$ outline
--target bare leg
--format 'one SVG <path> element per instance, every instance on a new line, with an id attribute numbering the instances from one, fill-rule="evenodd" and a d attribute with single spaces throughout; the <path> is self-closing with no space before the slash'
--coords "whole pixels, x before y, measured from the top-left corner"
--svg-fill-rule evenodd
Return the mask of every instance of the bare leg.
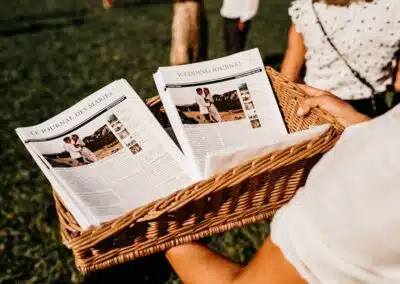
<path id="1" fill-rule="evenodd" d="M 200 3 L 193 2 L 189 1 L 187 4 L 188 19 L 189 21 L 185 24 L 190 26 L 189 27 L 189 33 L 188 38 L 189 36 L 190 55 L 189 53 L 190 62 L 198 62 L 199 60 L 199 56 L 200 24 L 199 20 L 200 18 Z"/>
<path id="2" fill-rule="evenodd" d="M 263 283 L 285 284 L 288 283 L 306 283 L 300 276 L 293 266 L 286 260 L 278 247 L 273 244 L 269 238 L 268 238 L 259 250 L 256 255 L 245 268 L 213 252 L 207 248 L 198 244 L 189 244 L 171 248 L 166 255 L 168 260 L 184 283 L 190 283 L 192 284 L 203 283 L 211 284 L 216 283 L 244 283 L 254 283 L 252 284 Z"/>
<path id="3" fill-rule="evenodd" d="M 186 64 L 190 62 L 189 54 L 190 32 L 190 26 L 187 24 L 190 19 L 189 9 L 188 8 L 190 3 L 182 2 L 175 2 L 173 9 L 172 32 L 171 46 L 170 57 L 170 65 L 177 65 Z"/>

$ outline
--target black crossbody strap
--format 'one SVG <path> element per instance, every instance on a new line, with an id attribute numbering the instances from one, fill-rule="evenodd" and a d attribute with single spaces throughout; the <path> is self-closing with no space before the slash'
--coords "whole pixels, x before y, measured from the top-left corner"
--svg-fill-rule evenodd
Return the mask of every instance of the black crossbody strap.
<path id="1" fill-rule="evenodd" d="M 363 84 L 371 90 L 372 94 L 372 96 L 377 93 L 374 87 L 357 71 L 351 66 L 334 44 L 331 38 L 330 38 L 321 22 L 317 12 L 314 5 L 314 1 L 313 0 L 312 5 L 312 6 L 317 22 L 321 29 L 325 37 L 328 42 L 338 55 L 340 58 L 350 70 L 355 77 Z"/>

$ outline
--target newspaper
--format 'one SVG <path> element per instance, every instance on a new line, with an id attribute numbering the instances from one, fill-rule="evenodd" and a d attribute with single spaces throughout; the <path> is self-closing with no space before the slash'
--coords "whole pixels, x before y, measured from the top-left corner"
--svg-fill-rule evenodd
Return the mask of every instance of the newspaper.
<path id="1" fill-rule="evenodd" d="M 196 180 L 205 179 L 205 161 L 207 154 L 220 151 L 229 148 L 243 146 L 253 143 L 266 143 L 272 139 L 287 134 L 287 132 L 270 84 L 258 49 L 254 49 L 218 59 L 194 64 L 166 67 L 160 67 L 154 77 L 160 96 L 173 129 L 186 157 L 191 177 Z"/>
<path id="2" fill-rule="evenodd" d="M 266 144 L 260 144 L 248 145 L 244 147 L 229 148 L 221 151 L 207 154 L 205 165 L 205 175 L 207 178 L 217 174 L 223 173 L 233 168 L 249 161 L 276 151 L 280 150 L 305 142 L 322 135 L 328 131 L 331 125 L 327 124 L 313 127 L 307 130 L 296 132 L 273 139 Z"/>
<path id="3" fill-rule="evenodd" d="M 173 131 L 165 131 L 138 95 L 124 79 L 118 80 L 95 92 L 70 108 L 40 124 L 16 129 L 18 135 L 33 158 L 55 189 L 65 205 L 83 229 L 111 220 L 131 210 L 157 200 L 208 176 L 228 169 L 258 153 L 265 153 L 265 145 L 274 144 L 287 132 L 258 50 L 254 49 L 223 58 L 195 64 L 159 68 L 154 78 L 164 106 L 160 122 L 171 127 Z M 165 124 L 165 112 L 170 122 Z M 176 137 L 176 144 L 170 137 Z"/>
<path id="4" fill-rule="evenodd" d="M 89 96 L 70 108 L 43 123 L 34 126 L 15 129 L 17 133 L 33 158 L 53 186 L 65 205 L 83 229 L 111 220 L 130 210 L 158 199 L 186 186 L 193 181 L 186 172 L 186 160 L 182 153 L 165 132 L 140 98 L 125 80 L 121 79 L 110 84 Z"/>

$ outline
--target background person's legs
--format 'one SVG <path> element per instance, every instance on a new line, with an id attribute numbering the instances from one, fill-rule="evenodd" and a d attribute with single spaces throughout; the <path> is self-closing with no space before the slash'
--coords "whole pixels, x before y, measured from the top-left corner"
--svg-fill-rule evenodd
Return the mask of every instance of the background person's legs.
<path id="1" fill-rule="evenodd" d="M 235 43 L 234 47 L 235 49 L 235 53 L 238 52 L 243 51 L 245 48 L 246 41 L 247 37 L 250 27 L 250 21 L 246 21 L 244 24 L 244 27 L 242 31 L 238 31 L 235 39 Z"/>
<path id="2" fill-rule="evenodd" d="M 235 43 L 235 37 L 237 30 L 237 25 L 238 19 L 232 19 L 224 18 L 223 28 L 224 30 L 224 39 L 225 49 L 227 54 L 231 54 L 235 52 L 234 51 L 233 47 Z"/>
<path id="3" fill-rule="evenodd" d="M 188 25 L 190 18 L 186 3 L 185 2 L 179 3 L 174 3 L 173 11 L 172 30 L 171 48 L 170 55 L 170 65 L 178 65 L 185 64 L 189 63 L 189 47 L 190 35 L 189 37 L 190 29 L 190 25 Z"/>
<path id="4" fill-rule="evenodd" d="M 200 3 L 188 1 L 189 2 L 185 2 L 186 7 L 187 19 L 186 25 L 188 26 L 188 44 L 189 48 L 188 52 L 189 56 L 189 62 L 198 62 L 199 54 L 199 49 L 200 27 Z"/>
<path id="5" fill-rule="evenodd" d="M 246 21 L 244 24 L 244 27 L 242 31 L 239 30 L 239 18 L 233 19 L 224 18 L 224 37 L 225 47 L 227 54 L 231 54 L 239 52 L 244 50 L 247 37 L 250 27 L 250 21 Z"/>
<path id="6" fill-rule="evenodd" d="M 190 1 L 185 2 L 180 2 L 174 3 L 174 8 L 172 28 L 172 39 L 170 59 L 171 65 L 178 65 L 201 61 L 207 59 L 208 37 L 208 25 L 204 10 L 203 4 L 198 2 Z"/>
<path id="7" fill-rule="evenodd" d="M 200 7 L 200 13 L 199 18 L 200 16 L 199 23 L 200 21 L 199 41 L 199 48 L 198 61 L 204 61 L 208 59 L 208 22 L 203 2 L 201 2 Z"/>

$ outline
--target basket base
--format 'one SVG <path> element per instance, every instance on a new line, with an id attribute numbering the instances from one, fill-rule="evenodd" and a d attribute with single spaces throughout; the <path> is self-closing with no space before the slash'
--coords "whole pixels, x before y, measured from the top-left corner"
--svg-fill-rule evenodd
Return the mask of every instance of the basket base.
<path id="1" fill-rule="evenodd" d="M 222 224 L 208 228 L 194 234 L 187 236 L 179 237 L 171 241 L 167 241 L 156 246 L 126 254 L 120 256 L 95 265 L 85 266 L 76 265 L 79 271 L 85 275 L 92 272 L 105 269 L 137 259 L 143 257 L 168 250 L 169 249 L 176 246 L 185 244 L 200 240 L 200 239 L 212 236 L 233 229 L 238 228 L 257 222 L 270 219 L 275 214 L 276 210 L 272 210 L 268 209 L 267 212 L 258 214 L 258 215 L 245 218 L 239 221 L 234 222 L 230 222 L 226 224 Z M 288 201 L 282 201 L 282 204 L 286 203 Z"/>

